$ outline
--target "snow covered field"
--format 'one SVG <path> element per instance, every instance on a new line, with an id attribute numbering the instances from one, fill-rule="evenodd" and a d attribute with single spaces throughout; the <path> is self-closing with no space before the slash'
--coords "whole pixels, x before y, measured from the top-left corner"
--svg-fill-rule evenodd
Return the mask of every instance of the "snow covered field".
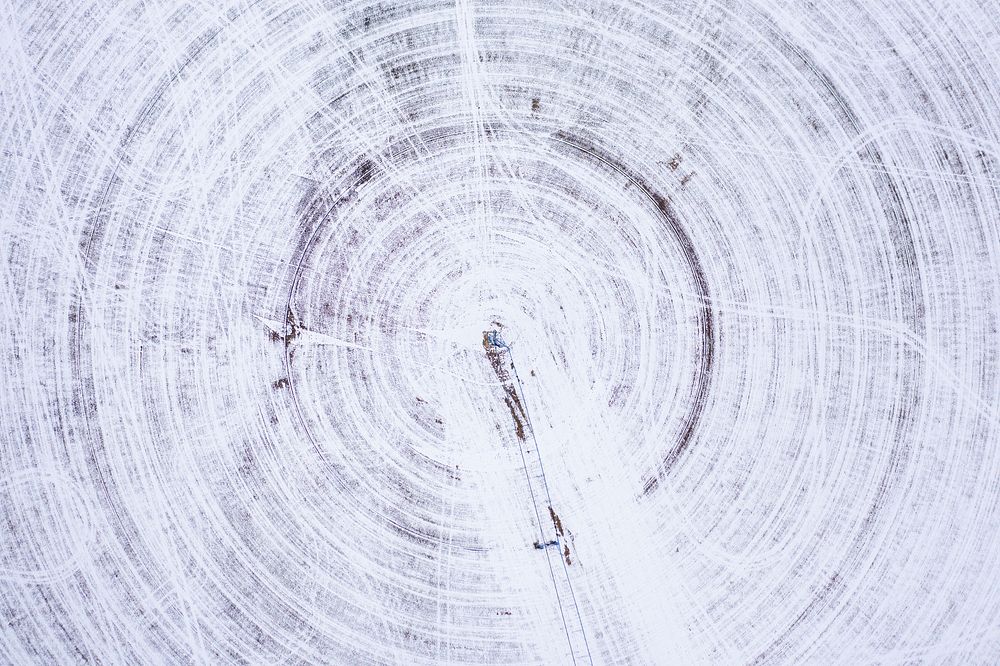
<path id="1" fill-rule="evenodd" d="M 441 2 L 33 0 L 0 8 L 0 245 L 3 288 L 0 292 L 0 664 L 1000 664 L 1000 9 L 994 0 L 555 2 Z"/>

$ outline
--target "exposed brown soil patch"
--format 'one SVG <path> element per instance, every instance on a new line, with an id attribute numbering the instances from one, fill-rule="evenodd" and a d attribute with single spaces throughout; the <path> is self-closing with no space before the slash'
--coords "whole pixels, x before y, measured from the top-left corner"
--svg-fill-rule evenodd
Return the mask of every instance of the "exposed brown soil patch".
<path id="1" fill-rule="evenodd" d="M 514 425 L 515 433 L 519 440 L 525 441 L 526 437 L 525 425 L 527 421 L 527 416 L 520 398 L 517 392 L 507 365 L 502 356 L 501 350 L 491 344 L 488 338 L 488 332 L 483 333 L 483 345 L 488 359 L 495 374 L 502 385 L 505 393 L 504 400 L 511 414 Z"/>
<path id="2" fill-rule="evenodd" d="M 564 537 L 565 535 L 563 526 L 559 517 L 551 506 L 549 506 L 550 517 L 551 517 L 554 527 L 557 533 L 560 537 Z"/>

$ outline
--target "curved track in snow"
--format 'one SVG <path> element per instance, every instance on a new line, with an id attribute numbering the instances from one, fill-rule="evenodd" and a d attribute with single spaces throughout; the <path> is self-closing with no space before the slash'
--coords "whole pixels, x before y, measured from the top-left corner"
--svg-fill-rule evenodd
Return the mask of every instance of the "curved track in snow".
<path id="1" fill-rule="evenodd" d="M 0 403 L 0 661 L 7 663 L 327 663 L 994 664 L 1000 657 L 1000 17 L 991 2 L 779 2 L 358 2 L 83 2 L 5 4 L 0 99 L 3 385 Z"/>

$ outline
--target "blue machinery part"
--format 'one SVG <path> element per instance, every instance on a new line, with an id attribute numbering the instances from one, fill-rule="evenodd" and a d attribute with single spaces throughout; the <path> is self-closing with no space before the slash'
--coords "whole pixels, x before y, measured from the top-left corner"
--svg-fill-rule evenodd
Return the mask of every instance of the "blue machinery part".
<path id="1" fill-rule="evenodd" d="M 499 348 L 509 349 L 509 347 L 502 337 L 499 331 L 495 330 L 492 330 L 487 333 L 487 341 L 493 346 Z"/>

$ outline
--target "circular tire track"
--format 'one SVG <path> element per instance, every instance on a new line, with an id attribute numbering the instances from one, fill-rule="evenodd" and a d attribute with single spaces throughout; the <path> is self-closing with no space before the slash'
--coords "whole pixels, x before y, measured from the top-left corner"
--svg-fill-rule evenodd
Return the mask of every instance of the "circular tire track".
<path id="1" fill-rule="evenodd" d="M 39 3 L 8 7 L 0 88 L 4 257 L 0 563 L 1 654 L 11 663 L 996 663 L 1000 648 L 998 501 L 1000 232 L 997 16 L 990 3 L 677 3 L 273 3 L 224 4 Z"/>

